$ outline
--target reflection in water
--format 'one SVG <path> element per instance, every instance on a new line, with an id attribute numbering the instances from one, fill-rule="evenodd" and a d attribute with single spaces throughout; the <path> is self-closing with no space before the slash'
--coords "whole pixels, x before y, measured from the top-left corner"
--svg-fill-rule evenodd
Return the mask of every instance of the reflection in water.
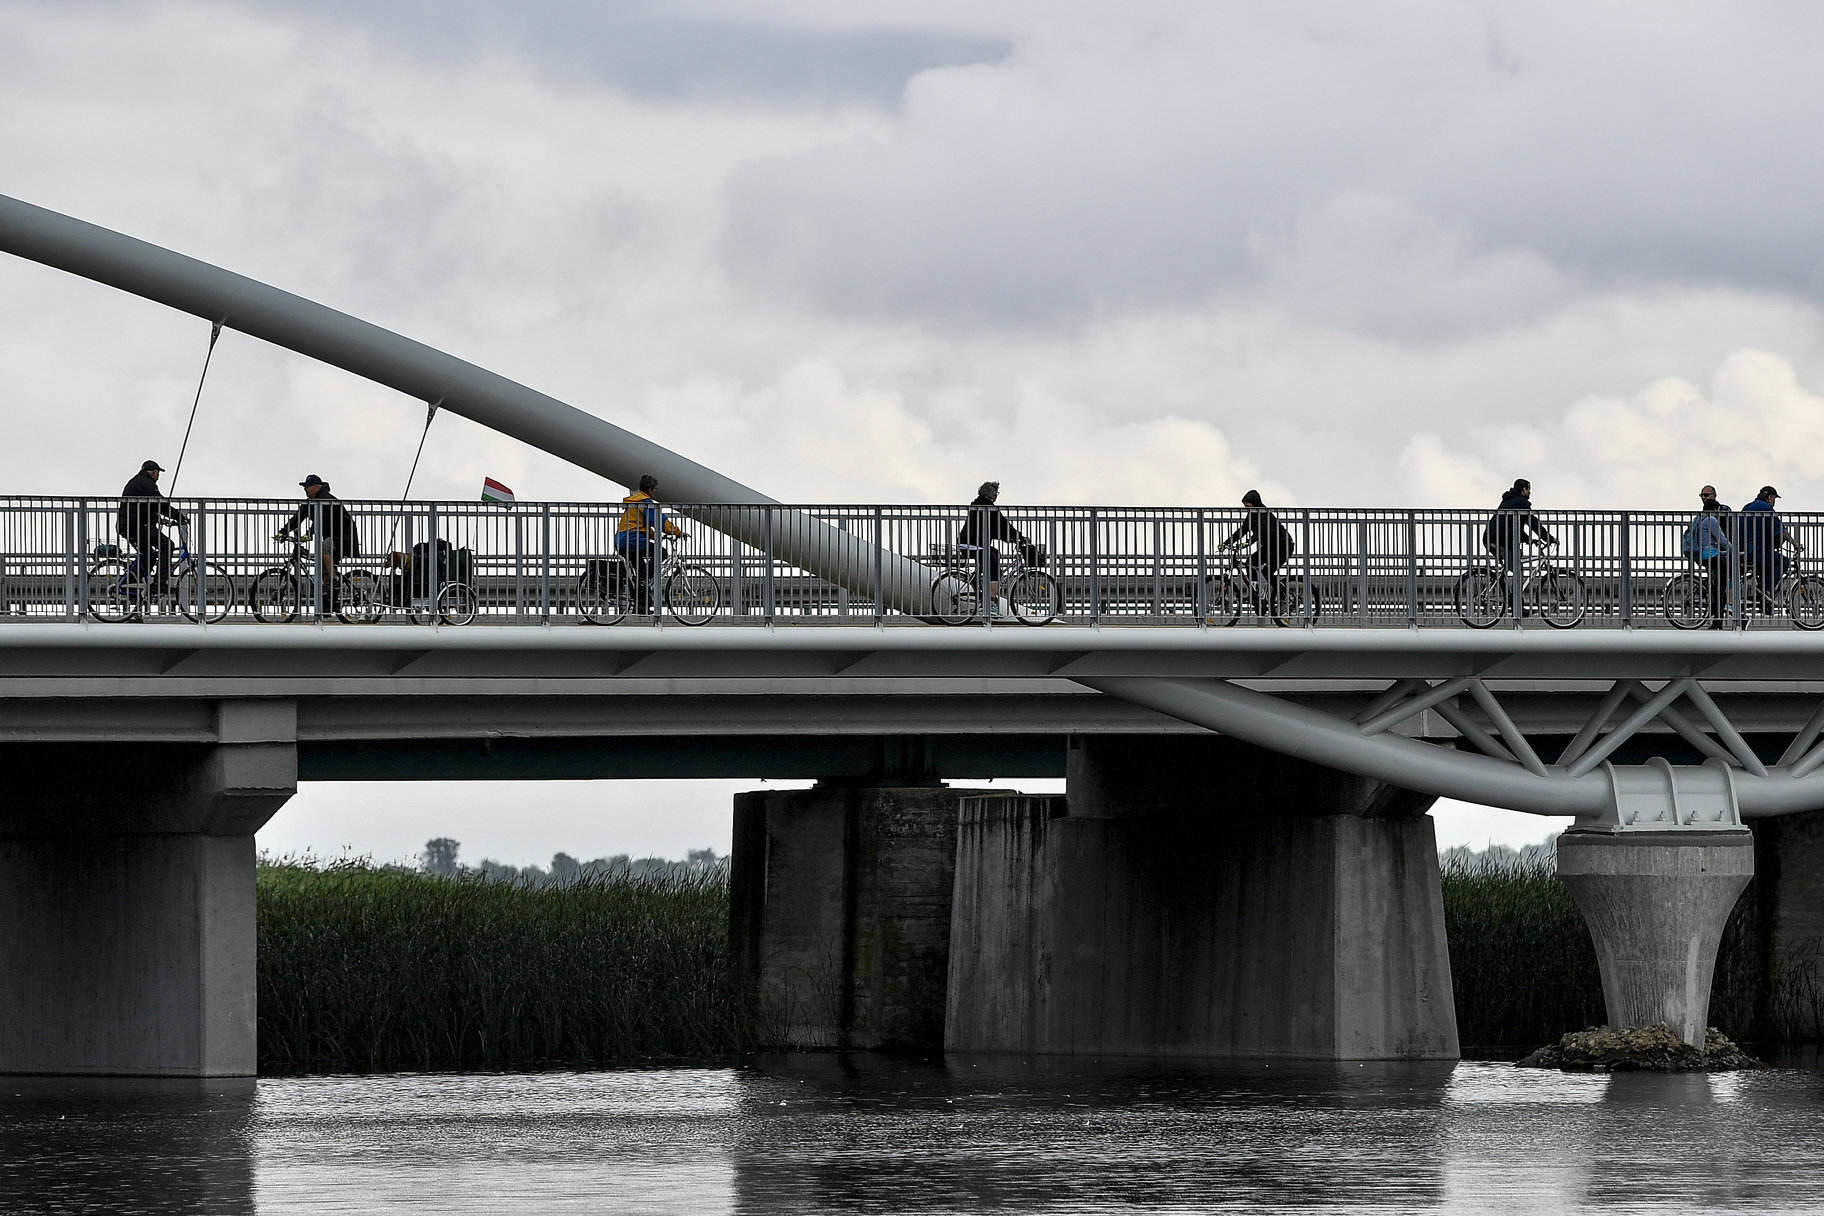
<path id="1" fill-rule="evenodd" d="M 1811 1133 L 1824 1082 L 1809 1072 L 1700 1076 L 1568 1076 L 1482 1062 L 1459 1065 L 1158 1064 L 954 1058 L 945 1066 L 830 1054 L 767 1058 L 751 1069 L 668 1069 L 580 1074 L 404 1076 L 269 1079 L 247 1084 L 0 1079 L 0 1212 L 388 1212 L 606 1211 L 744 1213 L 1042 1211 L 1046 1213 L 1413 1210 L 1802 1210 L 1812 1205 L 1824 1144 Z"/>

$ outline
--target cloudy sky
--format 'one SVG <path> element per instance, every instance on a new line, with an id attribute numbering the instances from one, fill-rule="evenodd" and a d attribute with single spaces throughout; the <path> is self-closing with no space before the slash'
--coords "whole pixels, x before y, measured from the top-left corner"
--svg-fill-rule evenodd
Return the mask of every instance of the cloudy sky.
<path id="1" fill-rule="evenodd" d="M 1012 502 L 1228 503 L 1250 485 L 1282 504 L 1491 506 L 1514 476 L 1530 476 L 1542 507 L 1684 507 L 1704 480 L 1738 503 L 1772 480 L 1796 510 L 1824 506 L 1824 211 L 1820 211 L 1823 9 L 1791 0 L 1723 4 L 1327 3 L 1080 3 L 1075 0 L 702 0 L 501 4 L 472 0 L 102 4 L 0 0 L 0 191 L 174 248 L 350 312 L 552 393 L 787 501 L 955 501 L 992 475 Z M 208 336 L 204 323 L 22 261 L 0 260 L 0 382 L 8 428 L 0 480 L 12 493 L 113 493 L 143 457 L 175 455 Z M 230 332 L 218 348 L 179 488 L 192 494 L 287 495 L 312 470 L 355 498 L 399 493 L 423 417 L 420 404 Z M 515 790 L 543 808 L 537 833 L 491 827 L 488 790 L 432 791 L 466 850 L 519 860 L 724 842 L 725 790 Z M 622 489 L 446 414 L 433 427 L 414 493 L 468 500 L 490 474 L 528 498 L 599 499 Z M 274 846 L 409 852 L 425 834 L 359 837 L 373 790 L 309 791 L 268 830 Z"/>

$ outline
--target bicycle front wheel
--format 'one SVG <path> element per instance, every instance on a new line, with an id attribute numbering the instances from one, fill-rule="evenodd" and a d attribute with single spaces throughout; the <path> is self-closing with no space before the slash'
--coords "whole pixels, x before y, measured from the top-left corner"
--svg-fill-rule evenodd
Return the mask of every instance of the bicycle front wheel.
<path id="1" fill-rule="evenodd" d="M 478 596 L 473 587 L 465 583 L 450 583 L 439 592 L 436 603 L 438 614 L 443 623 L 454 626 L 461 626 L 470 623 L 476 616 L 479 606 Z"/>
<path id="2" fill-rule="evenodd" d="M 1061 606 L 1061 593 L 1055 581 L 1042 570 L 1025 570 L 1012 582 L 1008 596 L 1013 613 L 1022 623 L 1032 626 L 1041 626 L 1056 618 Z"/>
<path id="3" fill-rule="evenodd" d="M 105 558 L 97 561 L 88 573 L 88 605 L 90 613 L 99 621 L 114 623 L 125 621 L 138 608 L 143 589 L 141 585 L 130 577 L 127 560 L 118 558 Z"/>
<path id="4" fill-rule="evenodd" d="M 1235 579 L 1225 576 L 1211 576 L 1204 584 L 1204 621 L 1208 626 L 1225 627 L 1234 625 L 1238 619 L 1245 596 Z"/>
<path id="5" fill-rule="evenodd" d="M 706 569 L 696 566 L 681 566 L 666 578 L 663 585 L 666 608 L 681 624 L 699 626 L 707 623 L 721 606 L 721 592 L 715 579 Z"/>
<path id="6" fill-rule="evenodd" d="M 609 626 L 621 623 L 632 609 L 631 595 L 626 578 L 593 578 L 586 573 L 578 580 L 576 595 L 578 610 L 585 620 L 597 625 Z"/>
<path id="7" fill-rule="evenodd" d="M 1687 630 L 1703 628 L 1710 623 L 1708 588 L 1703 578 L 1693 574 L 1678 574 L 1667 581 L 1663 594 L 1663 614 L 1674 627 Z"/>
<path id="8" fill-rule="evenodd" d="M 180 571 L 174 585 L 174 592 L 179 610 L 190 620 L 213 624 L 222 621 L 235 606 L 237 595 L 234 581 L 224 568 L 210 562 L 201 572 L 194 563 L 187 565 Z"/>
<path id="9" fill-rule="evenodd" d="M 298 617 L 302 597 L 298 581 L 290 569 L 283 567 L 272 567 L 257 576 L 252 586 L 250 604 L 256 618 L 262 622 L 277 623 L 289 623 Z"/>
<path id="10" fill-rule="evenodd" d="M 953 569 L 945 571 L 934 580 L 931 590 L 933 612 L 946 625 L 964 625 L 975 619 L 979 610 L 979 592 L 971 573 Z"/>
<path id="11" fill-rule="evenodd" d="M 1532 583 L 1532 599 L 1535 610 L 1552 626 L 1558 628 L 1570 628 L 1580 623 L 1586 613 L 1587 601 L 1585 587 L 1580 577 L 1570 571 L 1547 567 Z"/>
<path id="12" fill-rule="evenodd" d="M 1814 630 L 1824 627 L 1824 579 L 1814 575 L 1806 575 L 1798 578 L 1793 585 L 1788 598 L 1789 611 L 1794 624 L 1804 630 Z"/>
<path id="13" fill-rule="evenodd" d="M 1486 567 L 1474 567 L 1460 575 L 1454 594 L 1455 606 L 1459 618 L 1472 628 L 1490 628 L 1501 618 L 1506 608 L 1505 584 L 1493 569 Z"/>

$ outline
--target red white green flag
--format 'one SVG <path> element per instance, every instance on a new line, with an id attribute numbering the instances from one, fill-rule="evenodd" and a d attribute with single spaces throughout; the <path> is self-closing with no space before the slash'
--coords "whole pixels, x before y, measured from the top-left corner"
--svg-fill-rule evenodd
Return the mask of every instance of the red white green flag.
<path id="1" fill-rule="evenodd" d="M 515 501 L 515 497 L 512 491 L 503 484 L 491 478 L 485 478 L 481 492 L 481 501 L 485 502 L 512 505 Z"/>

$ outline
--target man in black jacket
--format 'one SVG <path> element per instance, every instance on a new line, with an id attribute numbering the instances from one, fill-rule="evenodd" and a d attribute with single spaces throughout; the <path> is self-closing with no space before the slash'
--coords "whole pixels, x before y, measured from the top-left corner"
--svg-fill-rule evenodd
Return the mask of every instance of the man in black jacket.
<path id="1" fill-rule="evenodd" d="M 1031 563 L 1034 551 L 1032 542 L 995 507 L 1000 490 L 999 482 L 983 482 L 969 507 L 965 522 L 957 537 L 958 551 L 973 559 L 978 554 L 984 555 L 988 571 L 989 595 L 997 611 L 1007 611 L 999 596 L 999 554 L 993 542 L 1004 541 L 1020 545 L 1026 561 Z"/>
<path id="2" fill-rule="evenodd" d="M 1489 551 L 1497 557 L 1512 576 L 1518 577 L 1522 548 L 1530 532 L 1542 544 L 1555 544 L 1555 539 L 1532 512 L 1530 481 L 1523 478 L 1517 480 L 1504 495 L 1495 513 L 1491 515 L 1485 528 L 1484 542 Z"/>
<path id="3" fill-rule="evenodd" d="M 1295 548 L 1292 536 L 1273 511 L 1266 507 L 1258 490 L 1248 490 L 1240 501 L 1248 509 L 1241 525 L 1222 542 L 1222 548 L 1242 547 L 1251 542 L 1254 546 L 1250 558 L 1250 583 L 1255 589 L 1256 611 L 1265 611 L 1260 589 L 1290 560 Z"/>
<path id="4" fill-rule="evenodd" d="M 276 541 L 294 533 L 302 535 L 300 530 L 305 520 L 310 520 L 322 554 L 323 588 L 331 611 L 339 607 L 335 574 L 338 557 L 359 557 L 361 550 L 355 519 L 330 491 L 330 484 L 312 472 L 300 484 L 307 498 L 275 536 Z"/>
<path id="5" fill-rule="evenodd" d="M 167 587 L 173 552 L 171 544 L 159 526 L 164 522 L 187 523 L 187 516 L 166 502 L 157 485 L 158 476 L 164 471 L 154 460 L 145 460 L 137 474 L 127 482 L 120 494 L 121 501 L 117 516 L 117 531 L 139 552 L 138 565 L 153 567 L 145 572 L 151 583 L 155 597 L 163 594 Z"/>

